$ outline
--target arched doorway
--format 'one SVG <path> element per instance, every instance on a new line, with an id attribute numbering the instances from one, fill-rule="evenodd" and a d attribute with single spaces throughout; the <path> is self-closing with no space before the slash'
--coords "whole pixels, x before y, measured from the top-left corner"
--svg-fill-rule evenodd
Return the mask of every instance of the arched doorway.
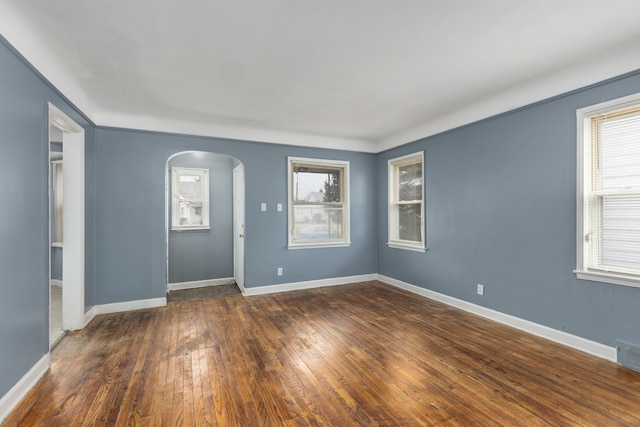
<path id="1" fill-rule="evenodd" d="M 166 168 L 166 264 L 167 292 L 236 283 L 242 292 L 244 290 L 244 234 L 236 230 L 244 230 L 244 167 L 238 159 L 224 154 L 201 151 L 188 151 L 174 154 L 167 159 Z"/>

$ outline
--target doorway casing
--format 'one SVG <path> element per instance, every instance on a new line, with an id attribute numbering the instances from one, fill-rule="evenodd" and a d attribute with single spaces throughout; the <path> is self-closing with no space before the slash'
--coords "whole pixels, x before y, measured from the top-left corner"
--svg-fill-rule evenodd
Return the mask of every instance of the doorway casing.
<path id="1" fill-rule="evenodd" d="M 234 261 L 234 279 L 240 291 L 244 294 L 245 290 L 244 286 L 245 278 L 244 270 L 245 260 L 244 248 L 245 232 L 245 182 L 244 167 L 241 163 L 233 169 L 233 231 L 234 235 L 233 239 Z"/>
<path id="2" fill-rule="evenodd" d="M 48 103 L 49 125 L 57 128 L 62 131 L 63 137 L 62 145 L 64 162 L 63 179 L 63 192 L 64 196 L 62 209 L 63 235 L 63 254 L 62 324 L 64 330 L 76 330 L 85 327 L 84 299 L 85 281 L 85 134 L 84 129 L 51 103 Z M 51 274 L 51 260 L 49 254 L 49 278 Z M 51 227 L 49 227 L 49 242 L 51 242 Z M 52 184 L 49 177 L 49 190 Z M 51 176 L 50 169 L 47 176 Z"/>
<path id="3" fill-rule="evenodd" d="M 199 153 L 203 152 L 223 155 L 231 158 L 238 164 L 233 169 L 233 186 L 232 190 L 233 200 L 233 222 L 232 226 L 233 234 L 233 255 L 234 279 L 240 290 L 244 295 L 244 273 L 245 269 L 244 250 L 244 237 L 245 193 L 244 166 L 238 159 L 223 153 L 218 153 L 211 151 L 185 151 L 174 153 L 167 159 L 165 167 L 165 278 L 166 292 L 169 292 L 169 235 L 171 228 L 170 220 L 171 206 L 171 172 L 170 161 L 174 158 L 181 155 Z M 244 231 L 236 232 L 237 228 Z M 242 233 L 242 238 L 237 237 Z"/>

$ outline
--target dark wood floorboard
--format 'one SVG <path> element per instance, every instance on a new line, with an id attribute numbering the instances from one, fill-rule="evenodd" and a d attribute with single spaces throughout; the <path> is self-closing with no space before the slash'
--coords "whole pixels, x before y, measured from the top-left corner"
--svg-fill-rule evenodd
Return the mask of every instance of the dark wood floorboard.
<path id="1" fill-rule="evenodd" d="M 188 301 L 229 296 L 239 294 L 241 293 L 235 282 L 234 284 L 219 285 L 196 288 L 180 290 L 174 290 L 168 293 L 167 294 L 167 300 L 169 303 L 173 302 Z"/>
<path id="2" fill-rule="evenodd" d="M 98 316 L 84 330 L 69 333 L 51 353 L 52 368 L 1 425 L 5 426 L 439 426 L 640 426 L 640 373 L 375 281 L 348 285 L 252 297 L 237 294 L 170 303 L 162 308 Z"/>

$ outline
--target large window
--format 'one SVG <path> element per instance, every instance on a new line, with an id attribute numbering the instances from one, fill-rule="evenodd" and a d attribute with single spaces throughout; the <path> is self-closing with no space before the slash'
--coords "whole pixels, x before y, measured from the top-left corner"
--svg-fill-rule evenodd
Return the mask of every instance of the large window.
<path id="1" fill-rule="evenodd" d="M 209 229 L 209 169 L 172 167 L 171 171 L 172 183 L 171 187 L 172 199 L 172 230 L 191 229 Z"/>
<path id="2" fill-rule="evenodd" d="M 577 274 L 578 278 L 635 286 L 640 286 L 640 94 L 578 110 L 578 169 Z"/>
<path id="3" fill-rule="evenodd" d="M 423 173 L 423 152 L 413 154 L 389 160 L 388 164 L 389 182 L 389 208 L 388 247 L 421 251 L 425 251 L 424 236 Z"/>
<path id="4" fill-rule="evenodd" d="M 289 157 L 288 161 L 289 223 L 289 237 L 288 242 L 289 248 L 303 248 L 333 246 L 346 246 L 350 244 L 349 235 L 349 162 Z"/>

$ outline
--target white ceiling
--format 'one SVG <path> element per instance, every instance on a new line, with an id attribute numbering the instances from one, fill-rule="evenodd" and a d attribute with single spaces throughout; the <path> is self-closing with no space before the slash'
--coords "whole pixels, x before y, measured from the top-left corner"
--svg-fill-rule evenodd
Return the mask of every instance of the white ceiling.
<path id="1" fill-rule="evenodd" d="M 357 0 L 0 0 L 0 28 L 4 37 L 95 123 L 101 125 L 376 152 L 640 68 L 640 0 Z"/>

